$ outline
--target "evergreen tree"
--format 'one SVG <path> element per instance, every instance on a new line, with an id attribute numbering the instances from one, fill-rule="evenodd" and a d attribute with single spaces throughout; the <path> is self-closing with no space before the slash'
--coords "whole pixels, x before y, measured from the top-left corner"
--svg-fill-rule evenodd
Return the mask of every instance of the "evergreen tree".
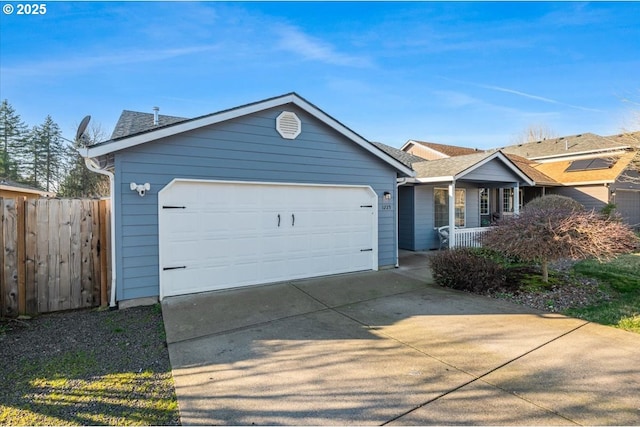
<path id="1" fill-rule="evenodd" d="M 0 106 L 0 142 L 1 146 L 0 159 L 0 177 L 8 178 L 17 181 L 21 181 L 19 170 L 19 165 L 24 148 L 24 141 L 27 134 L 27 127 L 7 100 L 3 100 Z"/>
<path id="2" fill-rule="evenodd" d="M 44 123 L 38 126 L 33 127 L 27 139 L 24 159 L 21 163 L 22 171 L 23 176 L 30 185 L 51 192 L 57 192 L 60 183 L 64 177 L 65 169 L 65 148 L 59 127 L 53 120 L 51 116 L 47 116 Z"/>
<path id="3" fill-rule="evenodd" d="M 109 195 L 109 180 L 107 176 L 90 171 L 86 166 L 83 157 L 75 150 L 85 144 L 90 145 L 98 142 L 104 139 L 105 135 L 100 126 L 91 126 L 88 137 L 88 141 L 76 141 L 75 147 L 67 147 L 67 156 L 70 167 L 62 183 L 60 190 L 59 195 L 63 197 L 97 197 Z"/>

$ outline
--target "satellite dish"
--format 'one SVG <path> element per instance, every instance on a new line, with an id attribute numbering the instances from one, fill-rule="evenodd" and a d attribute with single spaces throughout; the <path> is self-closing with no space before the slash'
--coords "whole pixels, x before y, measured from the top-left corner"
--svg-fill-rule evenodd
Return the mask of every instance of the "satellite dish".
<path id="1" fill-rule="evenodd" d="M 84 134 L 85 131 L 90 121 L 91 117 L 89 114 L 82 119 L 77 131 L 75 140 L 78 142 L 83 138 Z"/>

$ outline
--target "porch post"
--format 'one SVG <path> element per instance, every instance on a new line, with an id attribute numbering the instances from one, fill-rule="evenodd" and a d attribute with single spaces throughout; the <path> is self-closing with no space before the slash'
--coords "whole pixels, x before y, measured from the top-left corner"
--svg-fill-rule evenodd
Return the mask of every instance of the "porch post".
<path id="1" fill-rule="evenodd" d="M 516 181 L 514 188 L 514 216 L 515 216 L 519 215 L 519 211 L 520 193 L 519 183 L 517 182 Z"/>
<path id="2" fill-rule="evenodd" d="M 448 204 L 449 228 L 449 248 L 455 248 L 455 196 L 456 188 L 454 179 L 448 187 L 449 205 Z"/>

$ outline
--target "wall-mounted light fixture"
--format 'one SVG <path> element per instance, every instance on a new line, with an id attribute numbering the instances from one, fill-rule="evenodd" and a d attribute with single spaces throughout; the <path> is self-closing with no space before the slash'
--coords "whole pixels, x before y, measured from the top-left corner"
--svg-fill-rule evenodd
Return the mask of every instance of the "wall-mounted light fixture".
<path id="1" fill-rule="evenodd" d="M 150 185 L 149 183 L 141 184 L 136 184 L 135 182 L 131 182 L 130 185 L 130 189 L 133 191 L 137 191 L 140 197 L 144 197 L 146 193 L 146 192 L 150 190 Z"/>
<path id="2" fill-rule="evenodd" d="M 386 191 L 383 194 L 383 199 L 386 201 L 390 201 L 392 198 L 392 194 L 390 192 Z"/>

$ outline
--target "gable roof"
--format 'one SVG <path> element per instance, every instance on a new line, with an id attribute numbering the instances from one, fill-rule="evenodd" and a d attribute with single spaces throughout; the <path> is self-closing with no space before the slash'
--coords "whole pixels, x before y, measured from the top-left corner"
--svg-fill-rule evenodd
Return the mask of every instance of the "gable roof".
<path id="1" fill-rule="evenodd" d="M 575 185 L 598 184 L 614 183 L 629 165 L 637 153 L 633 151 L 627 151 L 621 155 L 608 157 L 599 157 L 608 160 L 616 161 L 611 163 L 610 167 L 595 169 L 570 171 L 572 160 L 566 160 L 544 163 L 539 163 L 534 166 L 536 170 L 545 174 L 563 185 Z"/>
<path id="2" fill-rule="evenodd" d="M 581 134 L 538 141 L 508 146 L 501 149 L 504 153 L 515 154 L 532 160 L 536 160 L 540 162 L 555 160 L 558 158 L 581 155 L 589 155 L 603 153 L 616 154 L 622 154 L 626 149 L 630 148 L 628 141 L 612 139 L 591 133 Z"/>
<path id="3" fill-rule="evenodd" d="M 445 158 L 436 160 L 425 161 L 418 163 L 412 165 L 417 174 L 415 179 L 419 182 L 443 182 L 457 180 L 487 163 L 493 160 L 501 161 L 506 166 L 522 181 L 530 185 L 534 185 L 534 181 L 530 178 L 511 161 L 505 154 L 500 151 L 492 152 L 478 152 L 471 154 Z"/>
<path id="4" fill-rule="evenodd" d="M 371 143 L 383 151 L 395 158 L 399 161 L 406 165 L 410 167 L 415 163 L 423 162 L 424 159 L 401 150 L 379 142 L 372 141 Z"/>
<path id="5" fill-rule="evenodd" d="M 517 155 L 504 153 L 506 157 L 510 159 L 515 165 L 533 181 L 535 185 L 555 186 L 559 186 L 561 184 L 535 167 L 540 164 L 525 158 Z"/>
<path id="6" fill-rule="evenodd" d="M 438 154 L 441 154 L 448 157 L 452 157 L 471 154 L 478 152 L 478 150 L 473 148 L 463 147 L 422 141 L 412 140 L 408 140 L 401 148 L 401 150 L 404 151 L 408 150 L 412 144 L 416 144 L 429 149 L 433 151 Z"/>
<path id="7" fill-rule="evenodd" d="M 636 131 L 634 132 L 630 132 L 619 134 L 608 136 L 606 138 L 613 141 L 617 141 L 622 144 L 627 144 L 632 147 L 640 149 L 640 131 Z"/>
<path id="8" fill-rule="evenodd" d="M 394 168 L 406 176 L 414 176 L 414 172 L 406 165 L 375 146 L 367 140 L 321 110 L 294 92 L 287 94 L 202 116 L 194 118 L 161 125 L 107 141 L 79 149 L 80 154 L 86 158 L 95 158 L 162 138 L 175 135 L 272 108 L 283 106 L 287 104 L 293 104 L 311 115 Z"/>
<path id="9" fill-rule="evenodd" d="M 112 140 L 149 130 L 155 127 L 159 127 L 176 123 L 187 120 L 187 118 L 178 117 L 163 115 L 158 115 L 158 125 L 154 125 L 154 114 L 150 113 L 146 113 L 127 110 L 123 110 L 111 136 Z"/>

